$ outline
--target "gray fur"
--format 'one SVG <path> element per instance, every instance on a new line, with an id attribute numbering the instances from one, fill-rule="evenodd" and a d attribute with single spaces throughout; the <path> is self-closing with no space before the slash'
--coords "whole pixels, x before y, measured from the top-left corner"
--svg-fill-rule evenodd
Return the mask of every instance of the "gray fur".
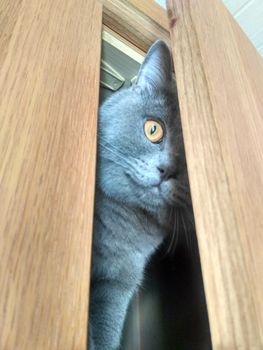
<path id="1" fill-rule="evenodd" d="M 98 155 L 93 248 L 90 311 L 90 350 L 118 350 L 123 325 L 130 300 L 141 283 L 146 262 L 166 237 L 172 234 L 174 212 L 187 210 L 190 203 L 182 136 L 175 88 L 172 77 L 172 66 L 169 48 L 161 41 L 157 41 L 151 48 L 139 72 L 136 84 L 130 88 L 115 94 L 102 105 L 99 115 Z M 159 119 L 165 127 L 165 136 L 161 143 L 153 144 L 145 137 L 143 125 L 146 119 L 152 117 Z"/>

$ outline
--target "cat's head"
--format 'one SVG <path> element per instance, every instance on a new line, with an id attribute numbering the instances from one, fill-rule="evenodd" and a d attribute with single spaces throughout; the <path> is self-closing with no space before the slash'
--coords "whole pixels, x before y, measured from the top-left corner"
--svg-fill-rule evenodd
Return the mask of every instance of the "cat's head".
<path id="1" fill-rule="evenodd" d="M 132 87 L 116 93 L 105 102 L 100 109 L 99 126 L 99 137 L 97 177 L 97 183 L 104 193 L 111 197 L 130 205 L 136 206 L 148 210 L 156 210 L 165 204 L 184 206 L 189 199 L 183 143 L 176 90 L 172 72 L 172 64 L 170 52 L 166 44 L 162 41 L 157 41 L 150 49 L 139 71 L 136 82 Z"/>

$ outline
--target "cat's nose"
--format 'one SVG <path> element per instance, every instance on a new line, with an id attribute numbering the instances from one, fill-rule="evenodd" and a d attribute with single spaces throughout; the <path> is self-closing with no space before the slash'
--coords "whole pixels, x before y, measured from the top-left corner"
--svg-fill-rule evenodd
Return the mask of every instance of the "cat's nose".
<path id="1" fill-rule="evenodd" d="M 161 180 L 164 181 L 169 180 L 171 178 L 176 178 L 176 173 L 175 169 L 172 168 L 168 166 L 162 165 L 160 166 L 157 167 L 157 168 L 160 174 Z"/>

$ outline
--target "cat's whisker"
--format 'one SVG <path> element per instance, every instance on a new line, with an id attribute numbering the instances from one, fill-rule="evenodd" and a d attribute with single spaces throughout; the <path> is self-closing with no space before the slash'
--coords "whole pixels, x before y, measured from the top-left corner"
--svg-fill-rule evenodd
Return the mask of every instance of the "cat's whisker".
<path id="1" fill-rule="evenodd" d="M 102 146 L 110 148 L 111 150 L 115 150 L 118 154 L 123 155 L 125 157 L 127 157 L 123 151 L 122 153 L 122 150 L 117 148 L 117 147 L 110 143 L 103 137 L 99 137 L 98 140 L 98 144 L 100 144 Z"/>
<path id="2" fill-rule="evenodd" d="M 110 157 L 101 157 L 108 160 L 109 160 L 118 165 L 126 170 L 130 170 L 129 169 L 128 165 L 125 166 L 125 165 L 119 162 L 115 159 Z"/>
<path id="3" fill-rule="evenodd" d="M 191 205 L 190 201 L 189 200 L 189 194 L 181 191 L 178 191 L 176 194 L 176 200 L 178 204 L 186 209 L 190 207 Z"/>
<path id="4" fill-rule="evenodd" d="M 112 158 L 107 157 L 106 158 L 104 154 L 101 154 L 101 157 L 110 160 L 128 170 L 126 173 L 131 176 L 131 177 L 137 179 L 139 183 L 140 181 L 140 173 L 143 173 L 143 167 L 145 167 L 148 165 L 144 162 L 139 160 L 140 159 L 133 158 L 133 159 L 137 164 L 137 169 L 134 164 L 127 159 L 122 156 L 119 151 L 116 151 L 110 147 L 107 146 L 103 143 L 99 142 L 100 145 L 115 156 L 120 158 L 126 165 L 126 167 L 121 163 Z"/>
<path id="5" fill-rule="evenodd" d="M 139 179 L 138 175 L 137 177 L 138 170 L 133 163 L 128 160 L 130 159 L 128 159 L 121 154 L 121 152 L 115 148 L 111 149 L 113 148 L 109 147 L 102 143 L 100 143 L 100 145 L 113 154 L 117 157 L 118 157 L 124 161 L 129 168 L 129 170 L 133 170 L 134 171 L 133 176 Z M 134 161 L 138 161 L 137 159 L 133 158 Z M 101 156 L 105 158 L 107 158 L 102 154 Z M 120 163 L 118 164 L 122 166 L 122 164 Z M 113 160 L 111 157 L 110 160 Z M 131 158 L 130 155 L 129 158 Z"/>
<path id="6" fill-rule="evenodd" d="M 175 201 L 177 207 L 187 209 L 188 206 L 185 200 L 177 196 L 176 200 Z"/>
<path id="7" fill-rule="evenodd" d="M 179 223 L 179 214 L 177 209 L 176 211 L 176 223 L 175 227 L 176 227 L 175 231 L 175 235 L 174 242 L 172 248 L 172 254 L 173 254 L 177 246 L 177 245 L 179 238 L 179 228 L 180 230 Z"/>
<path id="8" fill-rule="evenodd" d="M 188 218 L 188 219 L 193 229 L 194 227 L 195 229 L 195 224 L 194 220 L 190 214 Z"/>
<path id="9" fill-rule="evenodd" d="M 109 143 L 104 137 L 100 137 L 99 140 L 101 139 L 103 142 L 103 143 L 99 141 L 97 142 L 104 147 L 106 147 L 105 142 L 112 151 L 112 149 L 115 150 L 121 157 L 121 155 L 125 157 L 125 161 L 126 160 L 127 154 L 126 154 L 121 150 L 119 149 L 115 146 Z M 129 154 L 129 158 L 133 160 L 137 165 L 141 167 L 145 167 L 147 168 L 149 167 L 149 163 L 145 162 L 147 161 L 135 157 L 131 154 Z"/>
<path id="10" fill-rule="evenodd" d="M 191 243 L 189 235 L 188 237 L 188 232 L 187 227 L 186 225 L 184 216 L 182 212 L 180 212 L 182 224 L 183 224 L 183 228 L 186 241 L 186 242 L 188 249 L 192 250 L 191 249 Z"/>
<path id="11" fill-rule="evenodd" d="M 135 171 L 136 171 L 136 169 L 132 163 L 127 159 L 122 156 L 122 155 L 117 153 L 117 152 L 113 150 L 109 147 L 104 144 L 100 143 L 100 145 L 117 157 L 118 157 L 124 161 L 124 162 L 127 166 L 131 168 Z M 102 154 L 100 155 L 104 158 L 107 158 L 104 154 Z M 118 163 L 119 165 L 124 167 L 124 165 L 122 163 Z M 114 161 L 115 161 L 114 159 L 110 158 L 107 159 Z"/>
<path id="12" fill-rule="evenodd" d="M 128 162 L 127 158 L 122 155 L 121 152 L 114 147 L 111 146 L 107 146 L 105 143 L 99 142 L 100 147 L 101 146 L 115 155 L 119 157 L 125 161 L 126 162 Z"/>
<path id="13" fill-rule="evenodd" d="M 178 213 L 177 211 L 173 206 L 172 209 L 174 217 L 174 223 L 171 238 L 169 245 L 167 249 L 167 255 L 171 253 L 174 253 L 176 247 L 178 242 L 179 233 L 178 232 Z"/>
<path id="14" fill-rule="evenodd" d="M 101 136 L 98 139 L 98 144 L 102 145 L 101 146 L 110 148 L 110 150 L 114 150 L 114 151 L 119 154 L 117 155 L 123 156 L 126 160 L 127 154 L 122 151 L 122 150 L 118 148 L 114 145 L 108 142 L 107 139 Z M 129 158 L 131 158 L 135 160 L 137 160 L 137 158 L 136 158 L 130 154 L 129 153 Z M 102 141 L 104 142 L 101 142 Z"/>
<path id="15" fill-rule="evenodd" d="M 189 191 L 189 186 L 182 183 L 178 181 L 175 182 L 176 187 L 183 191 L 185 191 L 188 195 Z"/>
<path id="16" fill-rule="evenodd" d="M 171 207 L 170 209 L 168 221 L 170 223 L 171 220 L 174 213 L 174 207 Z"/>
<path id="17" fill-rule="evenodd" d="M 175 237 L 175 241 L 172 248 L 172 253 L 174 253 L 178 243 L 179 237 L 179 217 L 178 210 L 176 210 L 176 226 Z"/>

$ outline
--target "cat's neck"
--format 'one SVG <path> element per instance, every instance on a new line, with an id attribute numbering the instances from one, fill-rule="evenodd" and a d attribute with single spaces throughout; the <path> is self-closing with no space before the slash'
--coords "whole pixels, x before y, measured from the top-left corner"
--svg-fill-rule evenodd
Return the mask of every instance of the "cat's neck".
<path id="1" fill-rule="evenodd" d="M 124 202 L 116 198 L 109 197 L 103 190 L 98 187 L 96 189 L 96 212 L 100 213 L 103 206 L 103 212 L 105 216 L 105 207 L 108 207 L 108 214 L 118 216 L 118 213 L 122 212 L 123 210 L 127 213 L 132 217 L 136 217 L 139 221 L 144 222 L 151 222 L 151 224 L 156 226 L 160 230 L 165 232 L 165 235 L 169 234 L 169 229 L 171 229 L 170 216 L 171 218 L 171 208 L 166 206 L 155 208 L 142 208 L 138 206 L 135 206 L 128 202 Z M 112 211 L 114 207 L 114 213 Z"/>
<path id="2" fill-rule="evenodd" d="M 113 197 L 107 195 L 100 187 L 96 187 L 96 207 L 97 211 L 99 211 L 99 207 L 102 206 L 108 205 L 112 208 L 114 206 L 117 210 L 123 208 L 132 214 L 133 213 L 137 215 L 148 217 L 152 217 L 153 221 L 155 217 L 155 213 L 154 210 L 143 208 L 133 205 L 132 204 L 128 202 L 124 202 L 124 201 L 117 198 L 113 198 Z"/>
<path id="3" fill-rule="evenodd" d="M 95 218 L 95 225 L 97 225 L 97 237 L 102 226 L 103 226 L 103 231 L 107 231 L 107 239 L 110 240 L 114 235 L 114 241 L 116 245 L 120 244 L 120 250 L 124 243 L 133 247 L 130 251 L 141 252 L 142 256 L 146 257 L 154 251 L 167 235 L 165 229 L 161 228 L 155 217 L 151 216 L 145 211 L 142 209 L 124 205 L 120 201 L 110 198 L 98 189 L 96 193 Z"/>
<path id="4" fill-rule="evenodd" d="M 160 208 L 144 208 L 137 206 L 133 204 L 128 201 L 124 201 L 118 198 L 116 198 L 109 196 L 98 186 L 96 188 L 96 199 L 97 207 L 102 204 L 106 204 L 107 203 L 112 206 L 113 205 L 117 208 L 124 208 L 131 213 L 134 213 L 143 217 L 153 218 L 151 219 L 154 220 L 158 221 L 158 216 L 157 214 Z"/>

